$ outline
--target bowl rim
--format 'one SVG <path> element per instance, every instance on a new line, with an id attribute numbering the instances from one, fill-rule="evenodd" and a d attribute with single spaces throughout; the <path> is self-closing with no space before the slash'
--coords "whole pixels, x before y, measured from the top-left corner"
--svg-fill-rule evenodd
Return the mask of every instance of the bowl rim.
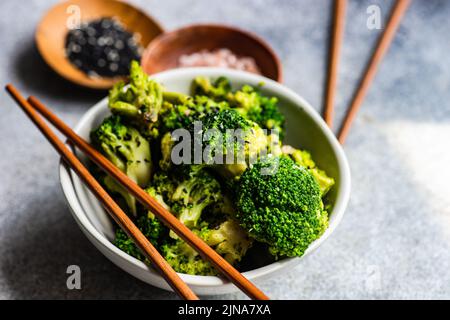
<path id="1" fill-rule="evenodd" d="M 249 270 L 242 273 L 249 280 L 260 278 L 286 267 L 295 264 L 318 248 L 336 229 L 342 219 L 350 197 L 351 181 L 350 170 L 347 158 L 342 147 L 335 136 L 318 113 L 306 100 L 289 88 L 275 81 L 262 76 L 240 71 L 229 69 L 206 67 L 171 69 L 150 76 L 163 83 L 165 79 L 183 75 L 196 75 L 200 74 L 211 77 L 222 75 L 240 78 L 243 82 L 248 81 L 256 83 L 264 82 L 264 86 L 268 87 L 278 95 L 283 96 L 295 102 L 296 108 L 302 108 L 312 120 L 316 123 L 327 139 L 336 157 L 338 170 L 340 177 L 340 185 L 332 213 L 335 217 L 322 236 L 313 242 L 307 249 L 302 257 L 287 258 L 256 269 Z M 118 248 L 96 229 L 86 216 L 85 209 L 81 204 L 77 194 L 73 179 L 76 175 L 74 171 L 65 166 L 62 159 L 59 165 L 59 172 L 61 187 L 75 219 L 84 231 L 89 233 L 101 245 L 110 252 L 119 256 L 127 263 L 131 264 L 145 272 L 149 272 L 160 277 L 158 273 L 141 261 L 127 254 Z M 189 285 L 208 287 L 213 287 L 228 284 L 228 280 L 215 276 L 188 275 L 179 273 L 180 277 Z M 102 109 L 107 101 L 107 96 L 88 109 L 74 127 L 74 131 L 78 132 L 83 125 Z M 61 178 L 69 173 L 70 181 Z M 76 206 L 72 205 L 73 200 L 77 202 Z M 70 194 L 75 194 L 75 199 Z"/>
<path id="2" fill-rule="evenodd" d="M 115 82 L 122 80 L 126 78 L 121 76 L 115 77 L 107 77 L 91 78 L 87 77 L 79 78 L 74 77 L 66 73 L 62 67 L 54 63 L 50 57 L 46 48 L 46 46 L 40 39 L 39 35 L 50 13 L 58 7 L 62 6 L 66 6 L 72 3 L 75 4 L 80 1 L 80 0 L 66 0 L 57 3 L 48 8 L 39 21 L 34 32 L 34 41 L 40 55 L 47 65 L 60 76 L 66 80 L 81 87 L 97 90 L 106 90 L 112 87 Z M 152 21 L 156 28 L 159 30 L 160 34 L 164 34 L 166 32 L 160 21 L 141 8 L 131 3 L 118 0 L 108 0 L 111 1 L 117 2 L 145 16 L 148 20 Z M 91 0 L 81 0 L 87 3 L 93 2 Z M 155 39 L 160 35 L 158 35 L 149 42 L 149 44 Z"/>
<path id="3" fill-rule="evenodd" d="M 283 83 L 283 70 L 281 60 L 276 52 L 272 46 L 265 40 L 261 37 L 255 33 L 251 31 L 243 29 L 239 27 L 227 24 L 215 23 L 211 23 L 206 22 L 202 23 L 193 23 L 168 31 L 162 33 L 156 37 L 148 44 L 143 53 L 140 62 L 143 67 L 145 64 L 151 51 L 165 39 L 172 36 L 177 33 L 191 29 L 206 27 L 210 28 L 223 29 L 239 33 L 255 41 L 261 45 L 269 54 L 272 58 L 275 64 L 277 71 L 277 79 L 270 79 L 280 82 L 278 83 Z M 158 74 L 174 69 L 168 69 L 170 70 L 165 70 L 158 73 L 152 74 L 152 76 Z M 196 67 L 185 68 L 188 69 L 192 69 Z M 212 69 L 216 67 L 207 67 Z M 264 75 L 261 76 L 265 77 Z"/>

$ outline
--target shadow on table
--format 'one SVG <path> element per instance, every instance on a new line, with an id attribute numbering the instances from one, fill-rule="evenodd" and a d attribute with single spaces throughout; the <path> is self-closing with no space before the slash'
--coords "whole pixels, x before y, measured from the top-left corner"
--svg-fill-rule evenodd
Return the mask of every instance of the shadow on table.
<path id="1" fill-rule="evenodd" d="M 14 59 L 13 64 L 20 81 L 35 94 L 39 96 L 51 96 L 57 99 L 66 98 L 74 99 L 80 102 L 94 102 L 104 97 L 108 92 L 104 90 L 95 90 L 79 86 L 65 79 L 51 69 L 41 57 L 33 40 L 29 40 L 24 42 L 24 44 Z"/>
<path id="2" fill-rule="evenodd" d="M 39 195 L 41 199 L 37 205 L 34 201 L 29 201 L 29 205 L 24 207 L 27 219 L 15 220 L 13 225 L 2 237 L 8 247 L 0 262 L 2 276 L 5 281 L 12 298 L 17 299 L 172 299 L 177 297 L 173 294 L 153 287 L 134 278 L 118 268 L 101 255 L 95 248 L 84 236 L 69 213 L 62 196 L 53 196 L 57 192 L 56 187 L 53 193 L 48 192 L 47 199 L 42 199 L 46 195 Z M 78 265 L 81 269 L 81 290 L 68 290 L 66 284 L 67 276 L 66 272 L 68 265 Z"/>

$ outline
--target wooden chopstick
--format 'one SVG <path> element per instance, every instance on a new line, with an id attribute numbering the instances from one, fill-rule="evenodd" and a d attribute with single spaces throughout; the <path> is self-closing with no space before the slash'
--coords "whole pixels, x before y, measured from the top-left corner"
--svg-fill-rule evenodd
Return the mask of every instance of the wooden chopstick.
<path id="1" fill-rule="evenodd" d="M 329 64 L 327 87 L 324 112 L 323 116 L 325 121 L 331 129 L 333 125 L 335 92 L 337 84 L 338 68 L 343 35 L 344 34 L 345 18 L 347 4 L 347 0 L 336 0 L 334 6 L 334 10 L 333 33 L 330 47 Z"/>
<path id="2" fill-rule="evenodd" d="M 153 245 L 149 241 L 122 210 L 90 173 L 88 170 L 68 148 L 64 144 L 48 126 L 43 119 L 12 85 L 7 85 L 6 89 L 23 110 L 62 157 L 84 182 L 103 205 L 110 215 L 118 224 L 133 240 L 143 253 L 151 262 L 177 294 L 181 297 L 188 300 L 198 300 L 198 297 L 194 293 L 172 268 Z"/>
<path id="3" fill-rule="evenodd" d="M 365 97 L 377 71 L 379 65 L 386 53 L 395 35 L 397 29 L 411 1 L 409 0 L 398 0 L 395 5 L 392 11 L 391 16 L 382 35 L 364 74 L 363 78 L 358 87 L 351 104 L 345 117 L 338 135 L 338 140 L 343 144 L 345 141 L 350 129 L 352 123 Z"/>
<path id="4" fill-rule="evenodd" d="M 72 142 L 77 147 L 82 151 L 101 168 L 118 182 L 124 186 L 133 196 L 160 219 L 165 224 L 205 258 L 209 260 L 216 268 L 220 272 L 252 299 L 265 300 L 269 299 L 264 293 L 238 271 L 213 249 L 183 224 L 171 213 L 163 207 L 157 201 L 141 188 L 125 174 L 116 167 L 106 158 L 86 141 L 78 135 L 67 125 L 38 100 L 34 97 L 30 97 L 28 101 L 36 110 Z"/>

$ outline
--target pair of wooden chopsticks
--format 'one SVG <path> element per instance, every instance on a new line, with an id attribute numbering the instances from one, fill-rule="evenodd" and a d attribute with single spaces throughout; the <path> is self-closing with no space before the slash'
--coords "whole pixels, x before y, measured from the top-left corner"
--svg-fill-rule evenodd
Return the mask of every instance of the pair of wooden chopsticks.
<path id="1" fill-rule="evenodd" d="M 348 134 L 352 123 L 365 97 L 377 71 L 378 67 L 386 53 L 394 37 L 400 23 L 406 11 L 410 4 L 411 0 L 398 0 L 394 6 L 390 18 L 374 52 L 367 66 L 363 77 L 354 95 L 338 134 L 338 139 L 343 145 Z M 337 71 L 345 21 L 345 12 L 347 4 L 347 0 L 335 0 L 333 34 L 330 49 L 328 81 L 324 113 L 324 118 L 327 124 L 332 128 L 334 111 L 334 98 L 337 80 Z"/>
<path id="2" fill-rule="evenodd" d="M 67 125 L 33 96 L 25 100 L 15 87 L 10 84 L 5 88 L 17 103 L 66 162 L 86 184 L 121 228 L 132 238 L 134 242 L 180 297 L 190 300 L 197 300 L 198 298 L 195 294 L 171 267 L 125 213 L 120 208 L 78 159 L 56 135 L 41 116 L 47 120 L 103 170 L 121 184 L 139 201 L 172 230 L 209 261 L 224 275 L 252 299 L 266 300 L 269 298 L 231 265 L 154 199 L 87 142 L 79 136 Z"/>

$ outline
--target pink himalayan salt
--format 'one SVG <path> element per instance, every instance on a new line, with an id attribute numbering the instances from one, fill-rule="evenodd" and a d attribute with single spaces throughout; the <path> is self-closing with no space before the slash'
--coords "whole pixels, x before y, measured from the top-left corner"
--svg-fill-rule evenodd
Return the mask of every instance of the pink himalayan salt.
<path id="1" fill-rule="evenodd" d="M 203 67 L 207 66 L 228 68 L 240 70 L 254 73 L 261 74 L 261 73 L 254 59 L 250 57 L 239 57 L 230 50 L 225 48 L 221 48 L 213 51 L 204 50 L 190 54 L 183 55 L 179 57 L 178 63 L 178 67 Z"/>

